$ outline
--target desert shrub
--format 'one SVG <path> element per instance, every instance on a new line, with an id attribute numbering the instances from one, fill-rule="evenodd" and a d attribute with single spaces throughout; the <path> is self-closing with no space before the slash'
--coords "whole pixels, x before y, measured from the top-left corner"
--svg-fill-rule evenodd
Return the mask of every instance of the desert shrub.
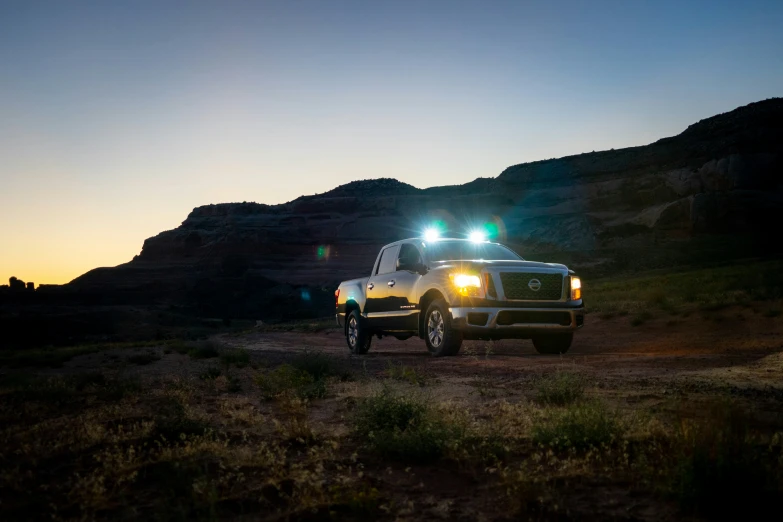
<path id="1" fill-rule="evenodd" d="M 355 419 L 355 429 L 357 434 L 373 450 L 385 457 L 406 461 L 419 462 L 433 462 L 442 457 L 449 446 L 454 444 L 462 435 L 460 428 L 447 422 L 420 398 L 413 396 L 402 396 L 395 394 L 388 389 L 384 389 L 360 402 Z"/>
<path id="2" fill-rule="evenodd" d="M 647 311 L 643 311 L 634 315 L 629 323 L 633 326 L 639 326 L 643 324 L 649 320 L 653 317 L 651 313 Z"/>
<path id="3" fill-rule="evenodd" d="M 537 387 L 537 400 L 543 404 L 564 405 L 572 403 L 582 398 L 584 394 L 585 382 L 583 377 L 574 373 L 564 372 L 558 372 L 542 377 L 539 381 Z"/>
<path id="4" fill-rule="evenodd" d="M 146 365 L 160 360 L 162 358 L 158 354 L 152 351 L 147 351 L 142 353 L 132 355 L 127 358 L 127 361 L 130 363 L 140 365 Z"/>
<path id="5" fill-rule="evenodd" d="M 220 376 L 222 372 L 220 368 L 216 367 L 210 367 L 198 375 L 201 380 L 213 380 Z"/>
<path id="6" fill-rule="evenodd" d="M 198 435 L 199 436 L 204 435 L 209 433 L 209 426 L 203 420 L 188 417 L 184 404 L 175 398 L 168 397 L 158 405 L 157 414 L 155 418 L 155 428 L 150 438 L 157 439 L 164 439 L 170 442 L 175 442 L 181 440 L 185 437 Z"/>
<path id="7" fill-rule="evenodd" d="M 248 366 L 250 362 L 250 354 L 248 350 L 243 348 L 237 348 L 233 349 L 227 350 L 220 355 L 220 359 L 223 364 L 227 366 L 233 365 L 239 368 L 242 368 Z"/>
<path id="8" fill-rule="evenodd" d="M 189 343 L 181 339 L 175 339 L 167 342 L 167 347 L 171 350 L 180 354 L 186 354 L 194 347 L 192 343 Z"/>
<path id="9" fill-rule="evenodd" d="M 420 373 L 414 368 L 400 364 L 390 363 L 387 369 L 387 375 L 392 379 L 407 382 L 414 385 L 423 386 L 426 384 L 426 377 Z"/>
<path id="10" fill-rule="evenodd" d="M 535 443 L 559 449 L 582 449 L 595 448 L 607 445 L 619 439 L 624 433 L 625 429 L 617 414 L 608 410 L 600 401 L 586 401 L 573 404 L 563 409 L 555 408 L 546 408 L 534 423 L 532 429 L 532 438 Z"/>
<path id="11" fill-rule="evenodd" d="M 226 391 L 232 393 L 236 393 L 242 391 L 241 381 L 236 376 L 232 375 L 227 375 L 227 382 Z"/>
<path id="12" fill-rule="evenodd" d="M 127 396 L 141 392 L 142 388 L 141 381 L 135 377 L 119 377 L 112 379 L 108 379 L 102 387 L 98 389 L 98 396 L 104 400 L 111 401 L 119 400 Z"/>
<path id="13" fill-rule="evenodd" d="M 201 359 L 214 358 L 219 356 L 218 346 L 215 342 L 208 341 L 201 341 L 190 347 L 187 353 L 193 359 Z"/>
<path id="14" fill-rule="evenodd" d="M 706 419 L 694 421 L 682 421 L 672 443 L 674 453 L 669 486 L 685 511 L 698 513 L 709 517 L 718 516 L 730 519 L 751 519 L 771 511 L 783 501 L 783 465 L 779 448 L 770 447 L 766 448 L 750 432 L 746 416 L 736 408 L 722 404 L 709 407 Z"/>
<path id="15" fill-rule="evenodd" d="M 21 367 L 51 367 L 55 368 L 60 367 L 65 363 L 78 356 L 97 352 L 107 348 L 100 345 L 81 345 L 68 347 L 15 350 L 0 350 L 0 366 Z"/>
<path id="16" fill-rule="evenodd" d="M 336 371 L 336 365 L 334 360 L 329 356 L 321 352 L 306 351 L 298 355 L 291 361 L 291 366 L 296 369 L 306 373 L 310 375 L 314 381 L 322 380 L 329 376 L 335 375 Z"/>
<path id="17" fill-rule="evenodd" d="M 257 375 L 255 380 L 261 391 L 263 398 L 270 399 L 285 395 L 292 395 L 304 399 L 322 398 L 326 396 L 327 388 L 324 379 L 316 379 L 309 373 L 288 364 L 284 364 L 269 372 Z"/>
<path id="18" fill-rule="evenodd" d="M 776 307 L 774 307 L 766 310 L 763 314 L 765 317 L 772 318 L 779 317 L 781 314 L 781 309 Z"/>

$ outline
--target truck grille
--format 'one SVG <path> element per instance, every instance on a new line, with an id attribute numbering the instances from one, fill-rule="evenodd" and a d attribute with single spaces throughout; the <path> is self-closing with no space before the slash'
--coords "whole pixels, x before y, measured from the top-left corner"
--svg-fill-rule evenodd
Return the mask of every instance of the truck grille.
<path id="1" fill-rule="evenodd" d="M 552 301 L 561 299 L 563 288 L 563 275 L 555 273 L 531 273 L 508 272 L 504 273 L 500 273 L 500 277 L 504 292 L 507 299 L 517 300 Z M 531 288 L 531 281 L 535 280 L 540 281 L 540 288 L 536 291 Z"/>

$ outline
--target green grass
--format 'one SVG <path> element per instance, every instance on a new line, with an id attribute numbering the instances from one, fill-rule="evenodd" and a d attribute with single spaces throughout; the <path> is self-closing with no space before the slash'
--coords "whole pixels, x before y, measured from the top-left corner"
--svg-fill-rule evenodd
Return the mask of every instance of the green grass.
<path id="1" fill-rule="evenodd" d="M 558 405 L 566 405 L 580 400 L 584 394 L 585 382 L 583 377 L 577 374 L 566 372 L 557 372 L 541 378 L 537 386 L 537 400 L 543 404 Z"/>
<path id="2" fill-rule="evenodd" d="M 596 401 L 586 401 L 572 404 L 565 408 L 549 408 L 542 411 L 532 427 L 532 439 L 534 443 L 561 450 L 566 450 L 572 448 L 581 450 L 606 446 L 620 439 L 626 430 L 615 412 L 609 410 L 603 403 Z"/>

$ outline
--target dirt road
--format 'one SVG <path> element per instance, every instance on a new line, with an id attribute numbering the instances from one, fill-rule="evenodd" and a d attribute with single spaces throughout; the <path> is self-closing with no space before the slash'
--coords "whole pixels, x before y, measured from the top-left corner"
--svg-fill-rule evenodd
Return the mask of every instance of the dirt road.
<path id="1" fill-rule="evenodd" d="M 590 316 L 585 327 L 577 333 L 572 349 L 564 356 L 543 356 L 536 353 L 530 341 L 512 340 L 489 342 L 477 341 L 465 342 L 458 357 L 436 358 L 430 356 L 421 340 L 413 338 L 403 342 L 392 338 L 374 339 L 369 354 L 351 359 L 374 371 L 381 371 L 390 364 L 405 364 L 436 375 L 468 376 L 475 374 L 478 368 L 499 378 L 544 372 L 557 368 L 568 367 L 601 379 L 698 379 L 719 380 L 726 385 L 742 387 L 783 389 L 783 320 L 779 317 L 769 317 L 744 309 L 736 308 L 706 315 L 694 315 L 684 318 L 661 317 L 634 327 L 626 316 L 604 320 Z M 338 356 L 349 357 L 344 339 L 336 329 L 319 333 L 260 333 L 237 339 L 226 339 L 227 343 L 262 352 L 268 357 L 278 354 L 281 358 L 303 350 L 320 350 Z"/>

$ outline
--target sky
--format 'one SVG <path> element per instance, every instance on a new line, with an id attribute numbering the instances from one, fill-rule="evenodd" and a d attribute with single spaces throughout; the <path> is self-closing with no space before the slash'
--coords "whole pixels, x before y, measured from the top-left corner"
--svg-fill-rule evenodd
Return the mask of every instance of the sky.
<path id="1" fill-rule="evenodd" d="M 209 203 L 248 201 L 274 204 L 325 191 L 353 180 L 392 177 L 422 188 L 496 176 L 509 165 L 590 151 L 641 145 L 682 132 L 692 122 L 783 93 L 783 2 L 777 1 L 445 1 L 228 1 L 72 1 L 0 0 L 0 280 L 13 276 L 38 283 L 64 283 L 93 268 L 124 263 L 140 252 L 144 239 L 178 226 L 193 208 Z"/>

